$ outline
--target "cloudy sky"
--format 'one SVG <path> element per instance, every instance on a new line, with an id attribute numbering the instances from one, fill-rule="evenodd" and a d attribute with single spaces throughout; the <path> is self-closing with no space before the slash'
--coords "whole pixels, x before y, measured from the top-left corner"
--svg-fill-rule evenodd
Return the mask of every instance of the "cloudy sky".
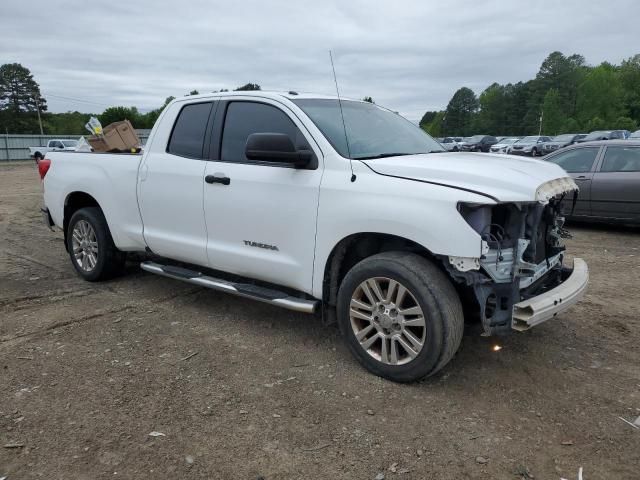
<path id="1" fill-rule="evenodd" d="M 334 93 L 328 51 L 332 49 L 342 95 L 349 97 L 372 96 L 376 102 L 393 109 L 414 121 L 427 110 L 442 109 L 459 86 L 468 86 L 478 93 L 493 82 L 513 82 L 533 78 L 544 58 L 553 50 L 584 55 L 589 63 L 618 62 L 640 51 L 639 5 L 637 0 L 611 0 L 604 2 L 577 0 L 486 0 L 482 2 L 417 0 L 321 0 L 311 1 L 127 0 L 95 1 L 3 0 L 0 9 L 0 63 L 19 62 L 30 69 L 39 83 L 52 111 L 100 112 L 110 105 L 135 105 L 144 111 L 160 106 L 168 95 L 180 96 L 194 89 L 204 92 L 255 82 L 268 89 Z"/>

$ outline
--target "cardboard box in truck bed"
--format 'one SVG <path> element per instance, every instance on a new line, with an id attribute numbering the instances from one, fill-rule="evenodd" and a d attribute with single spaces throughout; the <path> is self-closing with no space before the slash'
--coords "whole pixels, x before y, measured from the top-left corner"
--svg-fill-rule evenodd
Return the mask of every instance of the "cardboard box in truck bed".
<path id="1" fill-rule="evenodd" d="M 132 125 L 128 120 L 112 123 L 103 128 L 103 134 L 99 136 L 90 136 L 87 140 L 95 152 L 121 151 L 128 151 L 132 149 L 136 149 L 140 147 L 140 141 Z"/>

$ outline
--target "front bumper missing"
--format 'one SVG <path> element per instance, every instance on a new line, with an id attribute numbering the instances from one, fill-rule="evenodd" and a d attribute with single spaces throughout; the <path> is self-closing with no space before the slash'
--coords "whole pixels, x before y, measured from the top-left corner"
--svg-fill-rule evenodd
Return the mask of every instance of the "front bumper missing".
<path id="1" fill-rule="evenodd" d="M 589 274 L 586 262 L 579 258 L 574 259 L 572 272 L 566 280 L 556 287 L 542 294 L 513 305 L 512 330 L 523 331 L 550 319 L 555 317 L 579 301 L 585 295 L 589 279 Z"/>

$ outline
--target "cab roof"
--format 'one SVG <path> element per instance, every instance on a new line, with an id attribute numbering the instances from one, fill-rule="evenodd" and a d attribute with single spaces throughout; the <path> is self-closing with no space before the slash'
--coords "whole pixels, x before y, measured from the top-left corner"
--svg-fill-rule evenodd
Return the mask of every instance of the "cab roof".
<path id="1" fill-rule="evenodd" d="M 184 97 L 177 98 L 176 100 L 182 100 L 203 99 L 227 96 L 252 96 L 256 97 L 277 99 L 283 97 L 291 100 L 302 99 L 329 99 L 336 100 L 339 98 L 334 95 L 326 95 L 307 92 L 287 91 L 253 90 L 248 91 L 240 91 L 214 92 L 195 95 L 191 95 Z M 363 100 L 354 99 L 350 98 L 340 97 L 341 100 L 345 100 L 363 102 Z"/>

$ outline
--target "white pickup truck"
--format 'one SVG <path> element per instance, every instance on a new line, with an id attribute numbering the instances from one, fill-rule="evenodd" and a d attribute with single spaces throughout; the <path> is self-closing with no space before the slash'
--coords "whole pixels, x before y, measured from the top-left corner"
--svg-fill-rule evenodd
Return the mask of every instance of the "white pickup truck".
<path id="1" fill-rule="evenodd" d="M 154 126 L 143 154 L 51 153 L 39 164 L 44 181 L 44 217 L 47 225 L 62 228 L 71 262 L 81 277 L 94 282 L 121 273 L 127 252 L 148 252 L 151 259 L 141 264 L 142 270 L 305 313 L 316 313 L 328 321 L 337 321 L 352 353 L 370 372 L 397 381 L 412 381 L 440 370 L 454 355 L 460 345 L 465 323 L 479 323 L 487 335 L 524 330 L 556 316 L 581 298 L 589 280 L 585 262 L 576 258 L 569 267 L 563 265 L 565 232 L 560 208 L 563 196 L 570 200 L 578 187 L 558 165 L 532 159 L 473 153 L 446 153 L 438 143 L 414 125 L 392 111 L 370 103 L 325 96 L 260 91 L 211 94 L 178 98 L 167 106 Z"/>
<path id="2" fill-rule="evenodd" d="M 48 141 L 46 146 L 28 147 L 32 158 L 38 161 L 44 157 L 46 153 L 54 151 L 76 151 L 78 144 L 78 140 L 66 139 L 52 139 Z"/>

